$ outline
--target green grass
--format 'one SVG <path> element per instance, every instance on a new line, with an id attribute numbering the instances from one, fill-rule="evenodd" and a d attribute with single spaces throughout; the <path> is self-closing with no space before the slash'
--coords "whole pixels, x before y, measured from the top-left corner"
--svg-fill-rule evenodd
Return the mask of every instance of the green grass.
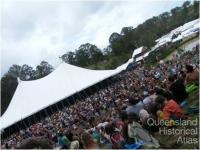
<path id="1" fill-rule="evenodd" d="M 195 144 L 191 144 L 177 143 L 177 141 L 180 135 L 161 135 L 158 133 L 157 133 L 153 136 L 160 141 L 161 148 L 174 149 L 193 149 L 198 148 L 199 143 Z M 194 106 L 199 107 L 199 91 L 196 91 L 189 95 L 188 101 L 188 105 L 190 106 Z M 199 122 L 199 114 L 189 114 L 188 116 L 190 120 L 195 120 L 197 118 Z M 195 138 L 199 140 L 199 135 L 181 135 L 181 136 L 189 139 L 190 138 Z M 199 127 L 200 126 L 187 126 L 184 128 L 187 129 L 198 128 L 199 131 Z M 177 129 L 182 129 L 183 127 L 181 126 L 179 127 L 173 127 Z M 197 124 L 199 125 L 199 123 Z"/>

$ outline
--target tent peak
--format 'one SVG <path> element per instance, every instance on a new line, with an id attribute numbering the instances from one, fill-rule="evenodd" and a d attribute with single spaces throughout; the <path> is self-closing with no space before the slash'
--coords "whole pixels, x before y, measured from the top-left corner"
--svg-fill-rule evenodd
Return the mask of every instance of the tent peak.
<path id="1" fill-rule="evenodd" d="M 22 81 L 18 76 L 17 79 L 18 84 L 22 82 Z"/>

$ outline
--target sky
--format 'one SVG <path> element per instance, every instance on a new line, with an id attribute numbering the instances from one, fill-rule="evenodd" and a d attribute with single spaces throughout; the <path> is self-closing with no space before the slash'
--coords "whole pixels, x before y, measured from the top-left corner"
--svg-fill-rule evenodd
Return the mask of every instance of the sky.
<path id="1" fill-rule="evenodd" d="M 184 1 L 164 0 L 149 1 L 145 0 L 119 1 L 85 1 L 51 0 L 2 0 L 0 3 L 1 12 L 0 13 L 1 28 L 0 33 L 1 63 L 1 76 L 8 71 L 9 67 L 13 64 L 21 65 L 26 64 L 30 65 L 33 67 L 39 64 L 43 60 L 47 61 L 55 67 L 62 61 L 58 58 L 60 56 L 68 51 L 73 51 L 78 48 L 81 44 L 88 43 L 94 44 L 101 49 L 105 48 L 109 44 L 108 39 L 113 32 L 117 32 L 120 33 L 121 29 L 126 26 L 131 26 L 136 27 L 147 19 L 162 13 L 168 11 L 177 6 L 181 6 Z"/>

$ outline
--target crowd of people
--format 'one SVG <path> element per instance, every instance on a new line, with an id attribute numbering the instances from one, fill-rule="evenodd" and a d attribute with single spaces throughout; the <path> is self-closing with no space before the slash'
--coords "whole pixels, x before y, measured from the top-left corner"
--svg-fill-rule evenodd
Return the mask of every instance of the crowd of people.
<path id="1" fill-rule="evenodd" d="M 72 105 L 56 112 L 42 120 L 9 136 L 1 141 L 1 147 L 6 149 L 13 148 L 19 148 L 25 139 L 30 139 L 39 138 L 48 140 L 49 144 L 51 148 L 72 149 L 77 149 L 82 148 L 86 149 L 113 148 L 137 148 L 141 147 L 152 148 L 159 148 L 159 141 L 151 135 L 159 130 L 159 126 L 149 126 L 148 121 L 151 117 L 151 120 L 166 120 L 187 119 L 187 117 L 181 110 L 187 106 L 188 91 L 186 87 L 192 85 L 199 86 L 199 44 L 193 50 L 185 52 L 181 55 L 177 55 L 170 60 L 162 61 L 155 66 L 148 67 L 143 64 L 139 64 L 132 70 L 123 72 L 117 75 L 120 80 L 99 91 Z"/>

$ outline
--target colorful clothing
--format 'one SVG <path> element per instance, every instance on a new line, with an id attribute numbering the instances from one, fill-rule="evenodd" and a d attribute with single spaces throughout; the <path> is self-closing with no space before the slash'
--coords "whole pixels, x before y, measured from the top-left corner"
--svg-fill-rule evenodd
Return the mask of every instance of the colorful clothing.
<path id="1" fill-rule="evenodd" d="M 183 115 L 182 111 L 180 107 L 176 102 L 177 101 L 171 100 L 169 100 L 165 105 L 163 109 L 163 119 L 169 119 L 173 117 L 174 120 L 174 118 L 178 119 L 183 117 Z"/>

